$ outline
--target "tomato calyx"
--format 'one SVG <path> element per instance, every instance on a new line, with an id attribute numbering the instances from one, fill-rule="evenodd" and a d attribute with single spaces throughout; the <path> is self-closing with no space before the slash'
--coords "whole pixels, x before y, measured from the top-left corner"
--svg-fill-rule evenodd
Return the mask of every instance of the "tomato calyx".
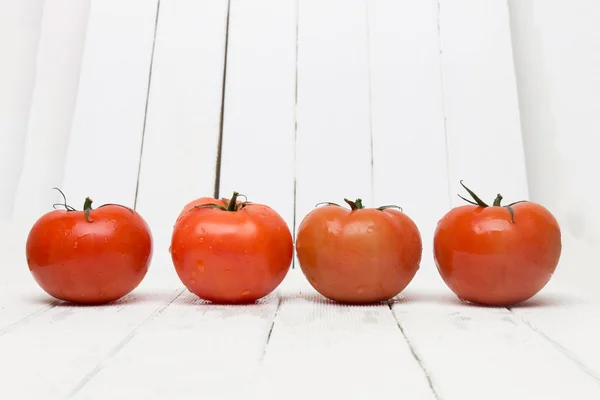
<path id="1" fill-rule="evenodd" d="M 365 208 L 362 202 L 362 199 L 358 198 L 356 200 L 352 201 L 344 197 L 344 201 L 350 206 L 352 212 L 353 211 L 360 210 Z M 402 207 L 395 205 L 385 205 L 376 208 L 377 210 L 382 211 L 386 209 L 392 208 L 399 209 L 402 213 L 403 211 Z M 323 204 L 341 207 L 339 204 L 331 202 L 321 202 L 316 204 L 316 207 Z"/>
<path id="2" fill-rule="evenodd" d="M 229 201 L 224 198 L 220 198 L 224 205 L 215 204 L 213 203 L 200 205 L 198 206 L 194 206 L 190 211 L 201 208 L 219 209 L 223 211 L 231 212 L 235 212 L 239 211 L 245 207 L 252 204 L 251 202 L 248 202 L 246 196 L 235 191 L 234 191 L 232 196 Z M 238 197 L 244 197 L 247 200 L 239 203 L 237 202 Z"/>
<path id="3" fill-rule="evenodd" d="M 53 204 L 53 208 L 57 210 L 57 207 L 62 207 L 68 212 L 74 212 L 79 211 L 68 204 L 67 205 L 67 200 L 65 195 L 60 189 L 55 187 L 54 189 L 58 191 L 61 195 L 63 199 L 63 203 L 57 203 Z M 83 210 L 85 219 L 88 223 L 95 222 L 88 217 L 92 209 L 92 205 L 93 201 L 90 197 L 86 197 L 84 203 Z M 101 208 L 107 206 L 116 206 L 124 208 L 134 214 L 134 210 L 128 207 L 118 204 L 111 203 L 107 203 L 100 206 L 97 208 Z"/>
<path id="4" fill-rule="evenodd" d="M 464 185 L 463 180 L 459 180 L 461 185 L 469 194 L 473 200 L 470 200 L 458 194 L 459 197 L 465 201 L 473 205 L 485 208 L 491 207 L 487 204 L 477 195 L 470 189 Z M 514 224 L 515 223 L 514 216 L 514 210 L 512 206 L 519 203 L 526 202 L 526 200 L 517 201 L 506 205 L 501 205 L 503 197 L 499 192 L 491 205 L 494 207 L 501 207 L 506 208 L 509 212 L 511 218 L 511 222 Z"/>

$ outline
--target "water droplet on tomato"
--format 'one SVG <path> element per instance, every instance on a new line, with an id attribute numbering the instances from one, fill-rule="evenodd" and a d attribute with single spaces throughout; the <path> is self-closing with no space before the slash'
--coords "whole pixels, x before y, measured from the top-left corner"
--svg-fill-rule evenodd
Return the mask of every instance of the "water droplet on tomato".
<path id="1" fill-rule="evenodd" d="M 205 271 L 205 267 L 203 262 L 201 260 L 197 262 L 197 268 L 200 272 L 204 272 Z"/>
<path id="2" fill-rule="evenodd" d="M 169 253 L 172 253 L 172 246 L 169 246 L 169 250 L 168 248 Z"/>
<path id="3" fill-rule="evenodd" d="M 200 237 L 199 240 L 200 243 L 203 243 L 205 239 L 202 237 Z"/>
<path id="4" fill-rule="evenodd" d="M 357 289 L 357 293 L 359 294 L 363 294 L 365 290 L 363 289 L 365 288 L 360 287 Z"/>
<path id="5" fill-rule="evenodd" d="M 250 290 L 245 290 L 240 294 L 243 296 L 247 296 L 251 293 Z"/>
<path id="6" fill-rule="evenodd" d="M 202 233 L 206 233 L 206 232 L 205 228 L 201 227 L 200 229 Z"/>
<path id="7" fill-rule="evenodd" d="M 104 239 L 105 242 L 108 242 L 108 238 L 106 236 Z"/>
<path id="8" fill-rule="evenodd" d="M 75 250 L 78 246 L 78 244 L 77 240 L 74 244 L 74 248 Z"/>

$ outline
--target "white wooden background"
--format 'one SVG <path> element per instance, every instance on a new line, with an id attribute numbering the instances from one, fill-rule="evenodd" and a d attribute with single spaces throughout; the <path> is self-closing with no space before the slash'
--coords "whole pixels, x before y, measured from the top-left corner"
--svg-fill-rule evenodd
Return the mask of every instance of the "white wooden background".
<path id="1" fill-rule="evenodd" d="M 556 279 L 533 300 L 512 309 L 465 306 L 458 302 L 436 273 L 431 252 L 434 224 L 452 206 L 459 205 L 460 178 L 488 199 L 500 191 L 511 201 L 529 197 L 507 2 L 496 0 L 89 0 L 8 1 L 0 3 L 0 235 L 0 399 L 192 398 L 303 399 L 600 399 L 600 309 L 598 301 Z M 172 225 L 183 204 L 200 195 L 228 195 L 235 189 L 278 210 L 293 230 L 315 203 L 362 196 L 367 205 L 398 204 L 417 222 L 424 240 L 423 262 L 415 280 L 394 301 L 372 306 L 338 306 L 315 294 L 296 267 L 276 292 L 252 306 L 217 306 L 205 303 L 184 289 L 173 270 L 168 250 Z M 35 284 L 25 264 L 24 241 L 30 226 L 57 199 L 51 187 L 60 186 L 75 207 L 89 194 L 97 203 L 118 202 L 136 208 L 150 224 L 155 240 L 154 259 L 147 277 L 137 290 L 117 303 L 101 307 L 74 306 L 48 298 Z"/>

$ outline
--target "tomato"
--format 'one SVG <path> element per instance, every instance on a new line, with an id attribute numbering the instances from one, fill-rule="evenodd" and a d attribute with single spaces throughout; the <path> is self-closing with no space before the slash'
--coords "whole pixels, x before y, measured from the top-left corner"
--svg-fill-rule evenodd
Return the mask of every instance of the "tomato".
<path id="1" fill-rule="evenodd" d="M 65 210 L 54 210 L 40 217 L 34 224 L 29 232 L 26 244 L 26 255 L 29 268 L 34 278 L 43 290 L 57 299 L 76 303 L 91 304 L 105 304 L 121 298 L 136 288 L 146 275 L 152 256 L 152 238 L 150 230 L 143 218 L 135 211 L 124 206 L 109 204 L 92 209 L 92 199 L 86 198 L 83 211 L 78 211 L 64 203 Z"/>
<path id="2" fill-rule="evenodd" d="M 522 302 L 534 296 L 548 283 L 556 268 L 561 254 L 561 231 L 555 218 L 545 207 L 532 202 L 522 201 L 505 206 L 501 206 L 502 197 L 499 193 L 491 207 L 486 204 L 460 181 L 462 186 L 468 191 L 474 201 L 464 199 L 471 204 L 453 208 L 439 221 L 434 236 L 434 257 L 438 270 L 448 287 L 462 300 L 489 305 L 506 306 Z"/>
<path id="3" fill-rule="evenodd" d="M 277 212 L 265 205 L 238 201 L 239 193 L 235 192 L 231 199 L 199 198 L 186 205 L 180 214 L 174 226 L 170 251 L 175 269 L 179 277 L 188 290 L 205 300 L 217 303 L 251 303 L 271 293 L 283 280 L 291 265 L 293 246 L 291 233 L 285 222 Z"/>
<path id="4" fill-rule="evenodd" d="M 364 208 L 360 199 L 353 201 L 345 199 L 352 209 L 344 208 L 332 203 L 315 209 L 305 216 L 299 227 L 296 242 L 296 251 L 301 269 L 311 285 L 322 295 L 334 301 L 345 303 L 370 303 L 387 300 L 399 294 L 411 281 L 419 268 L 422 255 L 422 243 L 420 233 L 414 222 L 406 215 L 390 206 L 375 208 Z"/>

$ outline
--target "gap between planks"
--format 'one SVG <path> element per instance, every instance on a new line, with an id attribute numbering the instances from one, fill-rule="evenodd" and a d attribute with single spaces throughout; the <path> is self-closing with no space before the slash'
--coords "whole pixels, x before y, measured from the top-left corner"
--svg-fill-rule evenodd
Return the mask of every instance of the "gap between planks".
<path id="1" fill-rule="evenodd" d="M 401 322 L 394 312 L 392 307 L 393 299 L 387 300 L 387 305 L 394 319 L 401 334 L 410 350 L 413 357 L 419 366 L 425 376 L 430 389 L 433 395 L 436 400 L 442 400 L 437 390 L 434 385 L 430 374 L 424 365 L 421 359 L 418 355 L 411 341 L 406 334 Z"/>
<path id="2" fill-rule="evenodd" d="M 152 312 L 139 324 L 120 342 L 104 357 L 100 361 L 95 368 L 91 371 L 83 378 L 80 381 L 71 391 L 67 396 L 67 398 L 71 398 L 77 395 L 93 377 L 105 367 L 110 361 L 114 357 L 126 346 L 141 328 L 156 316 L 160 314 L 185 292 L 186 289 L 179 289 L 173 296 L 163 303 Z"/>
<path id="3" fill-rule="evenodd" d="M 134 196 L 134 210 L 136 209 L 137 205 L 140 182 L 140 178 L 142 165 L 142 158 L 144 147 L 144 139 L 145 137 L 149 102 L 151 87 L 154 57 L 160 12 L 160 6 L 161 0 L 157 0 L 157 5 L 154 29 L 152 46 L 150 60 L 147 89 L 145 102 L 144 115 L 142 129 L 142 134 L 140 146 L 136 184 Z"/>
<path id="4" fill-rule="evenodd" d="M 214 198 L 219 198 L 220 194 L 221 168 L 223 140 L 223 134 L 225 111 L 226 84 L 227 80 L 227 70 L 228 58 L 229 40 L 230 24 L 231 0 L 228 0 L 227 8 L 226 25 L 225 34 L 223 70 L 222 85 L 220 118 L 219 125 L 219 132 L 217 148 L 217 155 L 216 160 L 215 175 Z"/>
<path id="5" fill-rule="evenodd" d="M 551 344 L 555 349 L 561 353 L 579 367 L 581 370 L 600 384 L 600 375 L 593 369 L 587 366 L 587 364 L 578 358 L 575 354 L 538 328 L 529 320 L 523 315 L 514 312 L 513 307 L 505 307 L 513 316 L 521 321 L 539 337 Z"/>

